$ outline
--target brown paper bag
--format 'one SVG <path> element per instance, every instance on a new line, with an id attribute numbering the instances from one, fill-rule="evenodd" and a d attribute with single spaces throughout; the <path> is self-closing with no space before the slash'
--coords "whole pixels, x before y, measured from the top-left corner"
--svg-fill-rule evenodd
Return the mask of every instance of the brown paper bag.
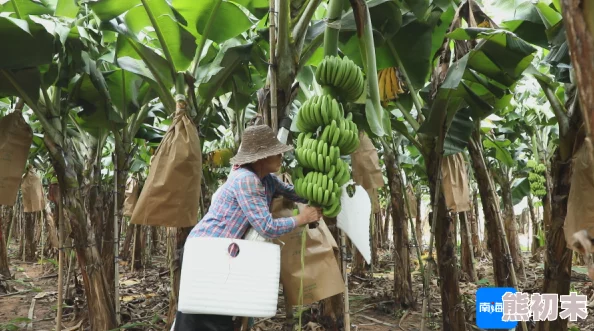
<path id="1" fill-rule="evenodd" d="M 133 177 L 128 178 L 126 183 L 125 198 L 123 209 L 123 215 L 128 217 L 132 216 L 135 207 L 138 201 L 139 193 L 139 189 L 138 180 Z"/>
<path id="2" fill-rule="evenodd" d="M 352 174 L 354 182 L 360 185 L 366 190 L 376 188 L 384 187 L 384 181 L 382 171 L 379 162 L 378 154 L 376 149 L 369 137 L 362 131 L 359 134 L 360 144 L 356 151 L 351 154 Z"/>
<path id="3" fill-rule="evenodd" d="M 306 230 L 305 266 L 303 276 L 303 304 L 307 305 L 344 292 L 344 282 L 334 252 L 335 241 L 323 220 L 320 220 L 319 225 L 311 230 L 308 226 L 300 227 L 278 239 L 285 244 L 281 248 L 281 281 L 287 302 L 292 305 L 299 305 L 299 293 L 301 282 L 301 254 L 302 232 Z"/>
<path id="4" fill-rule="evenodd" d="M 571 185 L 568 199 L 567 212 L 564 225 L 564 232 L 567 244 L 570 249 L 575 249 L 572 247 L 576 241 L 573 237 L 573 234 L 582 230 L 586 230 L 591 238 L 594 238 L 594 198 L 594 178 L 593 169 L 594 165 L 590 162 L 590 158 L 587 147 L 584 143 L 574 155 L 572 172 Z"/>
<path id="5" fill-rule="evenodd" d="M 0 205 L 13 206 L 16 201 L 19 188 L 25 168 L 26 162 L 33 137 L 32 129 L 25 121 L 20 111 L 17 111 L 0 118 Z"/>
<path id="6" fill-rule="evenodd" d="M 417 200 L 413 190 L 411 186 L 407 186 L 407 197 L 410 208 L 410 213 L 411 218 L 416 218 L 418 213 L 417 208 Z M 405 205 L 405 212 L 408 218 L 408 207 L 407 209 Z"/>
<path id="7" fill-rule="evenodd" d="M 43 190 L 42 183 L 40 178 L 34 171 L 32 167 L 30 167 L 24 178 L 21 186 L 23 203 L 24 208 L 24 212 L 35 212 L 43 210 L 45 203 Z"/>
<path id="8" fill-rule="evenodd" d="M 443 158 L 441 170 L 442 170 L 442 191 L 445 197 L 447 208 L 457 213 L 470 210 L 470 198 L 467 172 L 464 158 L 462 153 L 459 153 L 447 156 Z"/>
<path id="9" fill-rule="evenodd" d="M 187 104 L 183 101 L 178 101 L 174 120 L 156 151 L 155 156 L 151 163 L 148 177 L 132 214 L 131 223 L 146 225 L 176 227 L 192 227 L 197 223 L 198 211 L 201 191 L 202 161 L 201 145 L 197 129 L 185 111 Z"/>

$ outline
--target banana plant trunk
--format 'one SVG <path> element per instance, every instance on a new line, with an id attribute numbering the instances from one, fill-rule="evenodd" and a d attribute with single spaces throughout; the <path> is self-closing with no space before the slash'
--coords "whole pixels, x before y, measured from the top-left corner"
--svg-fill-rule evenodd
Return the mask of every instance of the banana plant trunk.
<path id="1" fill-rule="evenodd" d="M 410 259 L 408 227 L 407 217 L 404 210 L 405 204 L 402 188 L 403 187 L 400 169 L 396 160 L 395 150 L 386 144 L 384 144 L 384 160 L 386 167 L 390 195 L 391 213 L 393 224 L 393 235 L 394 249 L 393 253 L 394 265 L 394 300 L 396 305 L 403 308 L 414 307 L 415 303 L 413 298 L 411 274 L 410 269 Z"/>
<path id="2" fill-rule="evenodd" d="M 461 264 L 462 270 L 468 277 L 472 282 L 477 282 L 478 280 L 474 263 L 474 254 L 472 246 L 472 242 L 470 232 L 468 218 L 466 212 L 460 212 L 459 215 L 460 224 L 461 248 Z"/>
<path id="3" fill-rule="evenodd" d="M 120 238 L 119 232 L 116 237 L 115 231 L 114 222 L 120 223 L 125 197 L 125 189 L 126 177 L 129 170 L 126 166 L 125 155 L 116 148 L 117 157 L 115 158 L 114 167 L 114 173 L 117 178 L 118 185 L 115 193 L 117 197 L 117 202 L 118 210 L 114 210 L 114 199 L 112 198 L 108 199 L 110 207 L 106 216 L 104 230 L 105 231 L 104 238 L 105 243 L 102 248 L 102 254 L 105 267 L 105 271 L 110 293 L 115 294 L 115 264 L 120 261 L 115 259 L 115 249 L 113 241 Z M 116 219 L 114 219 L 114 212 L 116 215 Z M 118 226 L 119 230 L 122 227 Z"/>
<path id="4" fill-rule="evenodd" d="M 421 197 L 420 189 L 416 194 L 416 202 L 417 212 L 415 228 L 417 239 L 417 244 L 419 245 L 421 250 L 422 250 L 423 246 L 423 225 L 422 218 L 421 205 L 421 201 L 422 195 Z"/>
<path id="5" fill-rule="evenodd" d="M 506 175 L 501 176 L 500 184 L 502 191 L 502 198 L 504 209 L 504 217 L 506 234 L 512 255 L 513 264 L 517 274 L 523 276 L 524 272 L 523 258 L 518 234 L 518 228 L 514 213 L 512 195 L 511 185 Z"/>
<path id="6" fill-rule="evenodd" d="M 135 229 L 136 224 L 129 224 L 126 229 L 126 235 L 121 249 L 120 250 L 120 259 L 123 260 L 127 260 L 131 257 L 130 256 L 132 241 L 134 237 Z"/>
<path id="7" fill-rule="evenodd" d="M 532 222 L 532 232 L 531 236 L 532 236 L 531 248 L 532 260 L 536 262 L 540 260 L 539 256 L 537 253 L 540 246 L 539 233 L 540 228 L 541 230 L 541 222 L 537 219 L 533 202 L 533 197 L 529 195 L 528 199 L 528 204 L 531 222 Z"/>
<path id="8" fill-rule="evenodd" d="M 382 239 L 384 244 L 384 248 L 388 247 L 388 237 L 390 226 L 391 215 L 391 211 L 392 209 L 391 204 L 388 204 L 384 212 L 384 222 L 383 235 Z"/>
<path id="9" fill-rule="evenodd" d="M 116 320 L 113 297 L 110 293 L 101 256 L 94 237 L 94 232 L 87 229 L 87 221 L 88 215 L 85 210 L 83 203 L 84 199 L 77 174 L 74 168 L 64 166 L 76 163 L 69 155 L 75 155 L 71 150 L 65 151 L 59 146 L 46 134 L 44 138 L 44 142 L 49 151 L 53 167 L 57 175 L 66 214 L 70 224 L 66 228 L 71 231 L 71 236 L 74 241 L 75 250 L 81 273 L 88 306 L 90 331 L 101 331 L 113 329 L 116 325 Z"/>
<path id="10" fill-rule="evenodd" d="M 4 230 L 5 228 L 3 227 L 5 215 L 9 213 L 0 213 L 0 275 L 4 276 L 11 279 L 11 273 L 10 273 L 6 242 L 8 230 Z M 8 229 L 8 226 L 5 227 Z"/>
<path id="11" fill-rule="evenodd" d="M 365 277 L 366 269 L 366 263 L 363 257 L 357 248 L 353 246 L 352 250 L 353 254 L 353 258 L 351 274 L 352 275 L 360 277 Z"/>
<path id="12" fill-rule="evenodd" d="M 545 262 L 544 275 L 544 282 L 541 293 L 555 293 L 561 295 L 568 295 L 570 290 L 572 261 L 573 251 L 567 248 L 563 227 L 567 213 L 568 199 L 571 184 L 572 164 L 571 159 L 577 143 L 578 130 L 583 122 L 578 102 L 571 99 L 577 99 L 577 90 L 575 94 L 565 91 L 571 96 L 566 103 L 569 125 L 566 132 L 560 131 L 560 143 L 554 155 L 551 166 L 551 184 L 550 197 L 545 197 L 547 201 L 554 201 L 549 208 L 545 204 L 544 231 L 546 238 Z M 536 331 L 564 331 L 568 330 L 567 319 L 557 319 L 553 321 L 545 321 L 537 322 Z M 547 208 L 551 214 L 546 215 Z"/>
<path id="13" fill-rule="evenodd" d="M 167 243 L 170 248 L 168 257 L 169 263 L 171 288 L 172 290 L 169 297 L 169 309 L 167 323 L 165 330 L 169 330 L 175 318 L 177 311 L 177 306 L 181 273 L 181 266 L 180 253 L 183 248 L 187 238 L 193 227 L 189 227 L 187 228 L 174 228 L 170 230 L 175 234 L 173 235 L 168 235 Z"/>
<path id="14" fill-rule="evenodd" d="M 505 256 L 504 244 L 500 236 L 498 236 L 497 215 L 497 209 L 495 204 L 499 202 L 493 200 L 493 188 L 490 183 L 489 177 L 490 175 L 481 151 L 482 145 L 479 139 L 474 139 L 477 145 L 471 143 L 468 145 L 469 153 L 472 163 L 472 167 L 479 190 L 484 215 L 485 229 L 485 233 L 488 249 L 491 253 L 493 261 L 493 270 L 495 285 L 499 287 L 508 287 L 513 285 L 509 276 L 510 274 Z"/>
<path id="15" fill-rule="evenodd" d="M 23 248 L 24 252 L 25 261 L 32 262 L 36 261 L 36 250 L 35 231 L 35 227 L 36 213 L 32 212 L 27 212 L 29 213 L 25 213 L 25 221 L 24 236 L 25 240 Z"/>
<path id="16" fill-rule="evenodd" d="M 569 294 L 571 280 L 572 251 L 567 248 L 563 230 L 563 225 L 567 211 L 567 206 L 571 177 L 571 163 L 561 159 L 559 153 L 557 153 L 553 162 L 553 193 L 552 201 L 555 201 L 551 210 L 552 214 L 549 218 L 549 224 L 545 224 L 546 242 L 547 246 L 546 253 L 544 273 L 544 283 L 541 293 L 556 293 L 561 295 L 565 295 Z M 563 331 L 567 330 L 567 319 L 558 319 L 554 321 L 537 322 L 536 330 L 541 331 Z"/>
<path id="17" fill-rule="evenodd" d="M 140 270 L 143 266 L 142 256 L 142 252 L 143 244 L 142 246 L 143 228 L 141 225 L 135 225 L 134 228 L 133 248 L 132 251 L 133 252 L 131 264 L 132 266 L 132 270 Z"/>
<path id="18" fill-rule="evenodd" d="M 441 191 L 438 196 L 437 209 L 437 218 L 434 231 L 435 235 L 435 243 L 437 254 L 440 283 L 442 310 L 442 331 L 462 331 L 466 330 L 464 310 L 460 294 L 459 279 L 459 272 L 457 264 L 454 227 L 454 221 L 447 211 L 445 199 Z M 427 164 L 429 176 L 429 183 L 432 199 L 434 199 L 438 173 L 441 170 L 435 165 L 437 157 L 433 157 L 428 160 Z"/>
<path id="19" fill-rule="evenodd" d="M 479 231 L 479 218 L 478 197 L 478 193 L 475 191 L 473 191 L 472 207 L 471 211 L 467 213 L 467 215 L 470 225 L 471 236 L 474 255 L 476 259 L 484 257 L 483 246 L 480 240 Z"/>

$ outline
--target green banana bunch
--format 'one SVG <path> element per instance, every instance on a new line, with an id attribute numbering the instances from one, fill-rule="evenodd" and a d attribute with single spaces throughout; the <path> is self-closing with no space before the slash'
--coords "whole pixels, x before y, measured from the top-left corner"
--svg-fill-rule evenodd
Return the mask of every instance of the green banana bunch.
<path id="1" fill-rule="evenodd" d="M 334 120 L 328 126 L 324 127 L 319 139 L 333 146 L 337 146 L 340 150 L 340 155 L 348 155 L 353 153 L 358 147 L 360 143 L 357 126 L 351 119 L 339 119 L 338 121 Z"/>
<path id="2" fill-rule="evenodd" d="M 312 171 L 303 177 L 298 177 L 294 183 L 295 192 L 302 198 L 309 200 L 309 204 L 313 205 L 322 206 L 324 215 L 328 217 L 336 217 L 340 211 L 340 195 L 341 191 L 340 186 L 327 175 L 321 172 Z"/>
<path id="3" fill-rule="evenodd" d="M 320 96 L 315 96 L 303 103 L 297 115 L 296 126 L 302 132 L 314 132 L 318 127 L 330 124 L 331 120 L 338 120 L 344 116 L 344 110 L 341 104 L 335 99 L 328 95 L 324 95 Z"/>
<path id="4" fill-rule="evenodd" d="M 301 146 L 297 147 L 295 150 L 295 155 L 299 164 L 305 167 L 316 170 L 316 171 L 329 172 L 332 166 L 339 160 L 340 154 L 339 148 L 328 144 L 329 143 L 316 139 L 308 138 L 304 138 Z"/>
<path id="5" fill-rule="evenodd" d="M 364 83 L 365 81 L 361 69 L 351 60 L 347 57 L 341 58 L 337 56 L 326 56 L 316 70 L 315 75 L 317 82 L 324 87 L 329 86 L 341 97 L 348 101 L 357 101 L 364 92 Z"/>

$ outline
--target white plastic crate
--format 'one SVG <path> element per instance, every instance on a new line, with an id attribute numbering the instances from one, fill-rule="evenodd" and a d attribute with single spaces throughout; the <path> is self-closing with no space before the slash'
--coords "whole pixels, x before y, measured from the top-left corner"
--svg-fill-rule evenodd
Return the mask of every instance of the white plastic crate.
<path id="1" fill-rule="evenodd" d="M 190 237 L 185 243 L 182 269 L 181 274 L 178 310 L 187 314 L 208 314 L 251 317 L 272 317 L 276 315 L 280 273 L 280 247 L 272 243 L 234 239 L 220 238 Z M 235 244 L 240 248 L 237 257 L 232 257 L 229 253 L 229 246 Z"/>

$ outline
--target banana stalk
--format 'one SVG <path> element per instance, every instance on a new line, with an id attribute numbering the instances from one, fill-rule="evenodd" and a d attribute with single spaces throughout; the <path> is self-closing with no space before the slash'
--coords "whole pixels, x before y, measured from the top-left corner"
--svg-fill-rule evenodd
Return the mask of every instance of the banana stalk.
<path id="1" fill-rule="evenodd" d="M 326 25 L 326 30 L 324 36 L 324 56 L 338 56 L 338 40 L 340 29 L 330 25 Z M 337 20 L 339 25 L 342 14 L 343 6 L 343 0 L 330 0 L 329 3 L 327 18 L 327 24 L 334 24 Z"/>

